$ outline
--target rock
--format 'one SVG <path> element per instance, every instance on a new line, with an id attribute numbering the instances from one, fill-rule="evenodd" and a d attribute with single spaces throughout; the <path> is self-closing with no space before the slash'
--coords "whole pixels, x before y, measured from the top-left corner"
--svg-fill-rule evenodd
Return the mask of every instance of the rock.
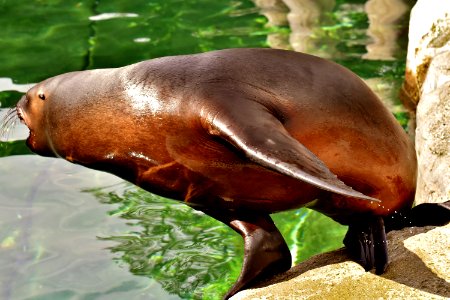
<path id="1" fill-rule="evenodd" d="M 422 86 L 428 71 L 432 58 L 439 54 L 450 50 L 449 38 L 450 36 L 450 1 L 434 0 L 419 0 L 412 9 L 410 18 L 409 35 L 407 58 L 406 74 L 402 92 L 402 98 L 406 101 L 411 101 L 413 105 L 417 105 L 422 93 Z"/>
<path id="2" fill-rule="evenodd" d="M 416 118 L 416 150 L 418 162 L 418 175 L 416 193 L 416 204 L 427 202 L 442 202 L 450 200 L 450 51 L 434 57 L 430 66 L 425 80 L 422 86 L 422 95 L 419 103 L 417 107 Z"/>
<path id="3" fill-rule="evenodd" d="M 410 24 L 409 41 L 405 82 L 402 89 L 402 99 L 413 108 L 417 105 L 416 112 L 416 149 L 418 161 L 418 177 L 416 197 L 416 204 L 428 202 L 442 202 L 450 200 L 450 1 L 432 0 L 419 0 L 412 10 Z"/>
<path id="4" fill-rule="evenodd" d="M 450 224 L 442 227 L 407 228 L 399 231 L 393 231 L 388 234 L 388 245 L 390 256 L 390 264 L 386 272 L 381 277 L 368 272 L 348 258 L 344 249 L 318 255 L 303 262 L 284 273 L 267 282 L 263 283 L 256 288 L 243 291 L 235 295 L 231 300 L 282 299 L 448 299 L 450 295 Z"/>

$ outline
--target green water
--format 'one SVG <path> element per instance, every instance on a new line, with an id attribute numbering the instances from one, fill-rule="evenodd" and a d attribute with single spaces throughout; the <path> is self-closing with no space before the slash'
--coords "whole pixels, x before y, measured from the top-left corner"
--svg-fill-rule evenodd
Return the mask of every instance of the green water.
<path id="1" fill-rule="evenodd" d="M 57 159 L 42 158 L 31 154 L 25 145 L 26 129 L 18 125 L 15 131 L 8 133 L 9 140 L 0 142 L 0 299 L 176 299 L 185 298 L 208 299 L 220 298 L 238 276 L 242 258 L 242 239 L 226 226 L 177 202 L 152 195 L 126 183 L 111 175 L 79 167 Z M 193 53 L 232 47 L 268 47 L 267 39 L 272 33 L 287 39 L 291 31 L 288 25 L 271 26 L 252 1 L 160 0 L 109 1 L 39 0 L 0 0 L 0 81 L 0 113 L 0 117 L 17 102 L 29 84 L 67 71 L 120 66 L 159 56 Z M 318 52 L 323 53 L 369 80 L 377 79 L 375 86 L 390 103 L 393 112 L 405 127 L 407 121 L 396 96 L 404 71 L 404 47 L 399 47 L 394 60 L 367 60 L 362 57 L 366 53 L 368 18 L 362 9 L 364 1 L 336 1 L 334 8 L 324 13 L 320 25 L 311 33 Z M 319 214 L 305 209 L 273 215 L 274 219 L 288 242 L 296 263 L 314 254 L 340 247 L 346 228 Z M 14 83 L 4 83 L 11 78 Z"/>

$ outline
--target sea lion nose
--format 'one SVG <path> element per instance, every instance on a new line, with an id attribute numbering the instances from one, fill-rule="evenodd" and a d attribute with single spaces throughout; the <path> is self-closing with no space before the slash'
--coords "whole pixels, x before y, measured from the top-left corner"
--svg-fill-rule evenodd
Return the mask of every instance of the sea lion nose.
<path id="1" fill-rule="evenodd" d="M 25 95 L 21 97 L 17 103 L 15 109 L 18 119 L 19 117 L 20 122 L 26 125 L 28 124 L 25 122 L 24 111 L 24 107 L 26 103 L 28 100 L 26 96 L 27 95 Z"/>
<path id="2" fill-rule="evenodd" d="M 16 105 L 16 108 L 21 107 L 27 102 L 27 98 L 26 95 L 23 95 L 19 100 Z"/>

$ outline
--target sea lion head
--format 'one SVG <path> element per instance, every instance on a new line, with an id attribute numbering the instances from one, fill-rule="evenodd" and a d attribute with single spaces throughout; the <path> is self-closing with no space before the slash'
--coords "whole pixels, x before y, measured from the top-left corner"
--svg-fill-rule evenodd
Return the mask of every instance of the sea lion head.
<path id="1" fill-rule="evenodd" d="M 26 141 L 28 147 L 34 152 L 40 155 L 47 156 L 55 156 L 51 143 L 48 137 L 47 126 L 48 118 L 47 120 L 48 109 L 52 100 L 52 91 L 57 84 L 56 80 L 48 79 L 32 87 L 19 101 L 16 106 L 17 115 L 21 122 L 27 126 L 29 130 L 29 135 Z"/>
<path id="2" fill-rule="evenodd" d="M 110 136 L 120 128 L 131 128 L 132 118 L 127 118 L 124 112 L 127 108 L 127 102 L 116 79 L 117 75 L 113 69 L 98 69 L 65 73 L 45 80 L 32 87 L 19 101 L 16 106 L 17 117 L 29 128 L 29 135 L 26 142 L 28 147 L 34 152 L 42 156 L 59 157 L 72 161 L 89 154 L 97 155 L 96 158 L 104 156 L 118 148 L 120 138 Z M 103 149 L 98 145 L 104 145 Z"/>
<path id="3" fill-rule="evenodd" d="M 61 156 L 61 150 L 71 139 L 68 137 L 74 136 L 72 130 L 80 124 L 74 114 L 78 112 L 82 114 L 83 97 L 87 92 L 86 90 L 92 88 L 94 83 L 90 82 L 90 71 L 79 71 L 62 74 L 45 80 L 32 87 L 19 101 L 16 106 L 17 115 L 21 122 L 25 124 L 29 130 L 29 135 L 26 141 L 28 147 L 34 152 L 43 156 L 57 157 Z"/>

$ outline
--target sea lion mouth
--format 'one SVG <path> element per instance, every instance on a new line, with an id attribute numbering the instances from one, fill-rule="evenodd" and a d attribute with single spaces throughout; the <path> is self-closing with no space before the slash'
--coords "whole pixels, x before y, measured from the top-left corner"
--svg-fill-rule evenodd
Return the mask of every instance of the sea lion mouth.
<path id="1" fill-rule="evenodd" d="M 20 122 L 28 127 L 27 123 L 25 119 L 25 115 L 23 111 L 20 107 L 16 107 L 16 112 L 18 119 L 19 117 Z"/>
<path id="2" fill-rule="evenodd" d="M 28 117 L 27 116 L 21 107 L 17 106 L 16 105 L 15 112 L 16 110 L 16 115 L 20 122 L 20 123 L 25 125 L 26 126 L 27 126 L 29 132 L 28 136 L 27 141 L 31 139 L 32 134 L 33 134 L 31 129 L 29 125 L 29 122 L 27 121 Z"/>

